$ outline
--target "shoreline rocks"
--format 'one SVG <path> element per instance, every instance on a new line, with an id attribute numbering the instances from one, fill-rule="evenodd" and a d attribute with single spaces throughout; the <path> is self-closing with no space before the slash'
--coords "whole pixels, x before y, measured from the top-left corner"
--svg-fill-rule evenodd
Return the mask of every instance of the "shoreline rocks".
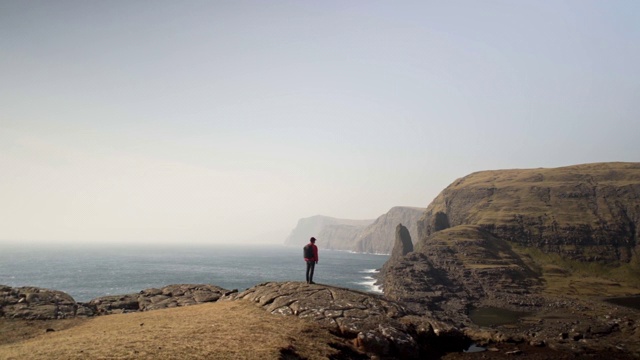
<path id="1" fill-rule="evenodd" d="M 134 294 L 114 295 L 99 297 L 88 302 L 77 302 L 69 295 L 61 291 L 32 287 L 11 287 L 0 284 L 0 317 L 16 319 L 35 320 L 52 320 L 79 317 L 88 317 L 111 314 L 154 310 L 182 306 L 186 306 L 209 302 L 214 302 L 237 291 L 237 290 L 230 291 L 210 284 L 178 284 L 163 287 L 159 289 L 146 289 Z"/>
<path id="2" fill-rule="evenodd" d="M 230 291 L 214 285 L 204 284 L 179 284 L 177 285 L 170 285 L 160 288 L 152 288 L 143 290 L 135 294 L 117 295 L 100 297 L 89 301 L 85 305 L 95 311 L 96 315 L 106 315 L 116 313 L 121 313 L 141 311 L 147 311 L 184 306 L 217 301 L 224 296 L 232 293 L 237 290 Z"/>

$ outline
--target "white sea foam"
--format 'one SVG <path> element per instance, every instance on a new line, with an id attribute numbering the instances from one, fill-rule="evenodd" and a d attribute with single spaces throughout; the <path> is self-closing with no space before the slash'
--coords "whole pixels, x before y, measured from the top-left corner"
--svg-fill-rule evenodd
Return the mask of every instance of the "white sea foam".
<path id="1" fill-rule="evenodd" d="M 365 274 L 370 274 L 363 277 L 363 281 L 353 283 L 356 284 L 367 289 L 366 291 L 374 293 L 382 294 L 383 292 L 381 286 L 376 284 L 377 283 L 377 279 L 373 277 L 373 275 L 379 273 L 379 269 L 364 269 L 358 273 Z"/>
<path id="2" fill-rule="evenodd" d="M 383 292 L 381 286 L 376 284 L 377 280 L 374 279 L 366 276 L 365 281 L 358 282 L 355 284 L 362 286 L 363 286 L 368 289 L 366 290 L 369 292 L 380 294 L 384 293 Z"/>
<path id="3" fill-rule="evenodd" d="M 350 250 L 336 250 L 328 249 L 326 250 L 333 251 L 340 251 L 349 253 L 354 254 L 374 255 L 379 256 L 388 256 L 391 254 L 387 253 L 379 253 L 365 252 L 361 252 Z"/>
<path id="4" fill-rule="evenodd" d="M 379 273 L 379 269 L 366 269 L 362 271 L 359 272 L 362 273 L 370 273 L 372 274 Z"/>

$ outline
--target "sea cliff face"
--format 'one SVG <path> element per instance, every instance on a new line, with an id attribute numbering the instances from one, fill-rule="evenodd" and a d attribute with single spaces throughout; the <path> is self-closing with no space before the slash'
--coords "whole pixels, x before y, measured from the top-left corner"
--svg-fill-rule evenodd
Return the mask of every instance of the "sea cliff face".
<path id="1" fill-rule="evenodd" d="M 492 306 L 521 311 L 543 313 L 541 321 L 546 317 L 565 317 L 576 309 L 597 301 L 594 296 L 640 294 L 640 276 L 638 234 L 640 226 L 640 163 L 603 163 L 581 165 L 552 169 L 504 170 L 478 172 L 457 180 L 439 194 L 428 207 L 418 224 L 418 239 L 414 239 L 415 249 L 403 256 L 392 256 L 383 268 L 382 281 L 386 297 L 403 302 L 416 312 L 433 311 L 436 316 L 470 325 L 467 315 L 471 308 Z"/>
<path id="2" fill-rule="evenodd" d="M 285 241 L 284 244 L 294 246 L 303 246 L 308 243 L 311 236 L 317 238 L 317 245 L 324 248 L 340 250 L 351 250 L 358 232 L 374 221 L 372 220 L 355 220 L 334 218 L 320 215 L 300 219 L 295 227 Z"/>
<path id="3" fill-rule="evenodd" d="M 441 192 L 428 207 L 418 223 L 418 237 L 413 240 L 414 251 L 408 252 L 402 235 L 398 233 L 393 255 L 383 267 L 381 278 L 386 298 L 401 302 L 413 311 L 460 324 L 472 333 L 473 322 L 468 314 L 476 308 L 495 308 L 527 314 L 527 320 L 496 328 L 517 337 L 529 338 L 531 343 L 546 344 L 574 349 L 591 345 L 602 347 L 602 339 L 638 339 L 638 325 L 636 321 L 621 322 L 619 326 L 608 322 L 614 309 L 601 299 L 606 296 L 636 296 L 640 294 L 640 245 L 638 241 L 640 225 L 640 163 L 597 163 L 550 169 L 536 169 L 485 171 L 472 174 L 457 180 Z M 634 310 L 625 310 L 629 319 L 638 318 Z"/>
<path id="4" fill-rule="evenodd" d="M 411 236 L 417 237 L 417 225 L 425 210 L 425 208 L 408 207 L 398 206 L 392 208 L 386 213 L 377 218 L 373 223 L 360 231 L 355 240 L 355 244 L 353 250 L 357 252 L 384 254 L 390 254 L 393 250 L 396 228 L 398 224 L 404 225 Z"/>
<path id="5" fill-rule="evenodd" d="M 430 236 L 443 229 L 463 225 L 474 225 L 498 238 L 527 247 L 534 247 L 548 253 L 557 253 L 572 259 L 589 262 L 595 261 L 609 264 L 628 263 L 638 254 L 638 239 L 640 232 L 640 163 L 597 163 L 549 169 L 504 170 L 478 172 L 457 180 L 443 191 L 429 206 L 418 224 L 418 250 L 428 245 Z"/>
<path id="6" fill-rule="evenodd" d="M 392 208 L 386 213 L 374 220 L 352 220 L 332 218 L 320 215 L 308 218 L 300 219 L 291 234 L 285 241 L 285 245 L 305 245 L 311 236 L 316 237 L 318 247 L 335 250 L 345 250 L 365 253 L 390 254 L 393 248 L 396 228 L 397 224 L 403 224 L 413 236 L 417 236 L 417 224 L 424 212 L 424 208 L 397 206 Z"/>

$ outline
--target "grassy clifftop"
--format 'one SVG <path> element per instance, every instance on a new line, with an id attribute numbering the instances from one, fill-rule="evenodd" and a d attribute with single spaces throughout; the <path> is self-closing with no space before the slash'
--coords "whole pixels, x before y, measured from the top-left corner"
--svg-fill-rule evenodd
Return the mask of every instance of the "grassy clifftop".
<path id="1" fill-rule="evenodd" d="M 640 163 L 596 163 L 549 169 L 520 169 L 477 172 L 457 180 L 440 193 L 428 207 L 418 225 L 419 247 L 426 242 L 429 236 L 440 230 L 461 225 L 476 225 L 498 237 L 526 247 L 534 247 L 546 253 L 557 253 L 578 261 L 612 263 L 628 263 L 637 257 L 640 222 Z"/>
<path id="2" fill-rule="evenodd" d="M 513 222 L 515 214 L 530 217 L 542 217 L 549 220 L 553 219 L 559 224 L 591 224 L 596 225 L 601 221 L 617 221 L 620 216 L 624 218 L 629 217 L 615 205 L 630 205 L 629 212 L 636 213 L 640 194 L 640 163 L 596 163 L 554 168 L 499 170 L 477 172 L 457 180 L 443 191 L 428 208 L 427 212 L 444 211 L 453 219 L 471 224 L 508 224 Z"/>

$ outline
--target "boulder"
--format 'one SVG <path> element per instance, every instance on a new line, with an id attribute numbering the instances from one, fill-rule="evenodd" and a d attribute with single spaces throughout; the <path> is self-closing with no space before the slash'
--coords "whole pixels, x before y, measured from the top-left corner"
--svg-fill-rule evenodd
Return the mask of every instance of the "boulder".
<path id="1" fill-rule="evenodd" d="M 6 318 L 16 318 L 34 320 L 46 320 L 70 318 L 76 316 L 78 309 L 83 307 L 78 305 L 72 297 L 61 291 L 45 289 L 34 287 L 20 287 L 14 288 L 7 286 L 0 285 L 0 315 Z M 82 309 L 81 314 L 86 310 Z"/>

